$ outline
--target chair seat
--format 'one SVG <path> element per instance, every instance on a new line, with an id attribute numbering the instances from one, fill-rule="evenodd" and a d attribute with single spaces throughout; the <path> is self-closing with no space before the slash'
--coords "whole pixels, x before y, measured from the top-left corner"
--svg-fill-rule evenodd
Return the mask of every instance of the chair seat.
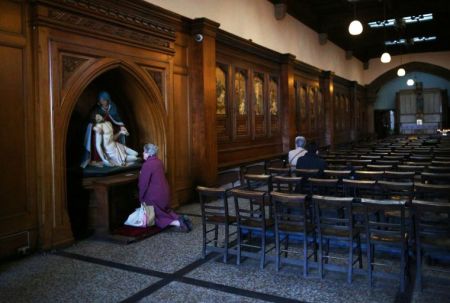
<path id="1" fill-rule="evenodd" d="M 278 230 L 281 232 L 291 233 L 300 232 L 304 232 L 304 226 L 302 225 L 284 224 L 279 224 L 278 226 Z M 307 228 L 307 230 L 308 232 L 313 230 L 314 228 L 314 226 L 313 225 L 309 225 Z"/>
<path id="2" fill-rule="evenodd" d="M 342 230 L 330 228 L 322 228 L 321 230 L 322 236 L 327 237 L 334 237 L 349 238 L 350 235 L 348 230 Z M 359 232 L 358 230 L 354 229 L 353 232 L 353 236 L 356 236 Z"/>
<path id="3" fill-rule="evenodd" d="M 240 223 L 241 227 L 245 227 L 260 228 L 262 227 L 261 221 L 259 220 L 245 219 L 247 220 L 242 220 Z M 274 225 L 274 220 L 272 219 L 267 219 L 265 222 L 266 227 L 269 227 Z"/>
<path id="4" fill-rule="evenodd" d="M 391 236 L 376 234 L 372 234 L 371 237 L 371 241 L 380 242 L 391 243 L 395 243 L 399 245 L 401 245 L 401 241 L 402 241 L 400 234 L 399 236 Z M 408 238 L 408 234 L 406 232 L 403 240 L 405 240 Z"/>
<path id="5" fill-rule="evenodd" d="M 206 218 L 206 220 L 208 223 L 212 223 L 221 224 L 219 223 L 225 224 L 226 222 L 226 217 L 224 216 L 215 215 L 211 216 L 207 216 Z M 235 216 L 228 216 L 228 223 L 231 224 L 236 222 L 237 220 Z"/>
<path id="6" fill-rule="evenodd" d="M 424 245 L 429 245 L 435 247 L 439 247 L 448 250 L 450 250 L 450 238 L 446 238 L 442 237 L 443 238 L 437 238 L 421 237 L 421 244 Z"/>

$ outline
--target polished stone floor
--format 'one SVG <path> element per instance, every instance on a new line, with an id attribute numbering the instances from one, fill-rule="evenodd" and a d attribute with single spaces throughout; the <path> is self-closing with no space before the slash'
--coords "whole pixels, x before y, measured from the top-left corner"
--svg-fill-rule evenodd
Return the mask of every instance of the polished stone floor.
<path id="1" fill-rule="evenodd" d="M 426 278 L 425 289 L 420 293 L 412 282 L 404 294 L 399 293 L 399 279 L 376 279 L 373 288 L 370 289 L 365 275 L 355 275 L 353 283 L 348 285 L 345 273 L 327 272 L 323 280 L 319 279 L 316 271 L 312 269 L 309 278 L 302 277 L 302 270 L 294 266 L 284 265 L 280 271 L 276 271 L 273 262 L 268 262 L 264 270 L 260 270 L 256 261 L 246 260 L 238 267 L 232 258 L 227 264 L 222 263 L 220 256 L 211 254 L 205 259 L 201 259 L 201 242 L 202 236 L 198 204 L 192 204 L 182 207 L 178 212 L 190 214 L 194 224 L 193 231 L 187 234 L 166 231 L 136 243 L 125 245 L 93 237 L 76 243 L 72 246 L 64 249 L 32 255 L 21 259 L 0 264 L 0 302 L 177 302 L 374 302 L 450 302 L 450 274 L 434 274 Z M 390 267 L 395 268 L 398 263 L 395 257 L 383 256 L 385 262 L 391 262 Z"/>

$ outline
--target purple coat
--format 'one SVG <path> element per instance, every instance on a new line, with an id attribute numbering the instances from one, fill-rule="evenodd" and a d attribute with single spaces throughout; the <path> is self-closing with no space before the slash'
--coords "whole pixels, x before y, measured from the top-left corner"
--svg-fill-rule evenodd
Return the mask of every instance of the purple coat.
<path id="1" fill-rule="evenodd" d="M 159 228 L 164 228 L 179 217 L 179 216 L 172 211 L 169 206 L 170 202 L 170 190 L 169 185 L 165 176 L 164 169 L 162 161 L 155 156 L 152 156 L 147 158 L 141 169 L 139 177 L 139 197 L 140 201 L 153 206 L 155 210 L 156 224 Z"/>

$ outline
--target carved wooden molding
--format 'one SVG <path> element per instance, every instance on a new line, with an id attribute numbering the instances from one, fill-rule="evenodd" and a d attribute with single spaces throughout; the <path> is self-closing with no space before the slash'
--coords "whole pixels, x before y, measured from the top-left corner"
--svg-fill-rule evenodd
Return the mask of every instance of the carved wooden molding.
<path id="1" fill-rule="evenodd" d="M 62 64 L 62 82 L 64 87 L 67 82 L 67 81 L 72 75 L 81 65 L 87 61 L 88 61 L 88 59 L 66 55 L 62 55 L 62 60 L 61 58 Z"/>
<path id="2" fill-rule="evenodd" d="M 173 43 L 175 40 L 175 32 L 173 28 L 162 24 L 139 15 L 134 11 L 125 9 L 125 13 L 120 12 L 112 6 L 111 8 L 101 5 L 102 1 L 72 0 L 56 0 L 52 1 L 42 0 L 37 3 L 49 6 L 41 9 L 36 8 L 35 21 L 36 25 L 43 25 L 56 28 L 59 30 L 67 30 L 78 33 L 82 32 L 89 35 L 121 43 L 135 44 L 167 53 L 171 54 L 175 53 Z"/>
<path id="3" fill-rule="evenodd" d="M 163 72 L 154 70 L 148 68 L 144 69 L 147 71 L 150 76 L 155 82 L 159 89 L 162 96 L 164 96 L 163 79 Z"/>

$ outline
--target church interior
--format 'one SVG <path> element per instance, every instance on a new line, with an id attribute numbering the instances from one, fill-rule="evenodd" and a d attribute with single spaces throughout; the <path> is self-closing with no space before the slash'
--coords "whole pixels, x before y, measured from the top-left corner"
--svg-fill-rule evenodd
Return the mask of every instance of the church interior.
<path id="1" fill-rule="evenodd" d="M 0 0 L 0 53 L 1 137 L 0 214 L 0 301 L 7 302 L 257 302 L 450 302 L 450 31 L 450 0 Z M 154 205 L 156 223 L 143 223 L 139 227 L 124 225 L 141 205 L 143 171 L 154 158 L 159 160 L 163 181 L 155 190 L 166 192 L 168 206 L 181 216 L 176 226 L 161 224 L 159 205 Z"/>

